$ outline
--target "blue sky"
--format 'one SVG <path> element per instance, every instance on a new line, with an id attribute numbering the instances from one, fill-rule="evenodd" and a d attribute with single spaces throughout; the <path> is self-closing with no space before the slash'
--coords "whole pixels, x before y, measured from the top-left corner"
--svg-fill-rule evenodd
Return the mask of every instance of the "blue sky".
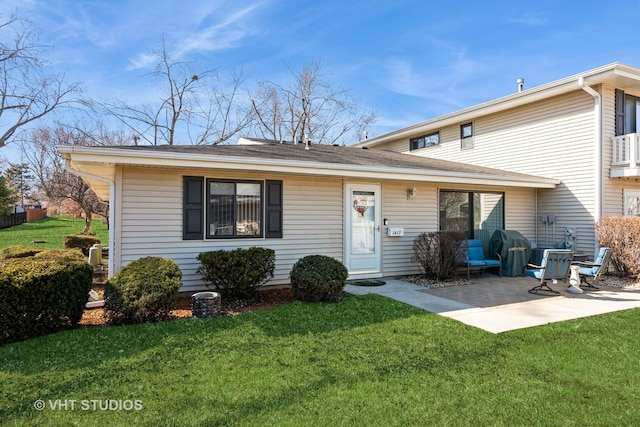
<path id="1" fill-rule="evenodd" d="M 162 37 L 179 54 L 207 68 L 242 68 L 249 83 L 264 80 L 283 82 L 290 77 L 288 68 L 299 69 L 313 60 L 319 60 L 327 77 L 337 87 L 347 89 L 365 105 L 379 112 L 379 119 L 368 134 L 374 136 L 515 92 L 517 78 L 525 78 L 526 89 L 616 61 L 640 67 L 640 51 L 637 40 L 637 23 L 640 17 L 640 0 L 625 0 L 567 2 L 559 1 L 454 1 L 396 0 L 377 1 L 343 0 L 304 1 L 300 0 L 212 0 L 1 0 L 0 13 L 5 17 L 16 8 L 30 17 L 42 40 L 53 47 L 46 55 L 52 70 L 65 71 L 70 79 L 82 82 L 88 96 L 104 101 L 116 97 L 145 98 L 146 74 L 150 72 L 149 53 L 160 44 Z"/>

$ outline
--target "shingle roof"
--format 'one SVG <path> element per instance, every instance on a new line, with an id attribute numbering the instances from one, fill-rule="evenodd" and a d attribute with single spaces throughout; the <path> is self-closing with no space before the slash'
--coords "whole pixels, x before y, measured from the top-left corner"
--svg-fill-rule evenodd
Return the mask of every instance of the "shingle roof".
<path id="1" fill-rule="evenodd" d="M 359 165 L 373 167 L 377 166 L 389 168 L 410 169 L 425 169 L 437 171 L 484 174 L 494 176 L 516 177 L 525 178 L 534 176 L 524 174 L 444 160 L 383 150 L 371 149 L 349 146 L 340 146 L 320 144 L 311 144 L 307 150 L 304 143 L 300 144 L 272 142 L 265 142 L 260 144 L 240 145 L 193 146 L 189 145 L 133 146 L 107 147 L 111 149 L 116 148 L 127 151 L 145 151 L 151 156 L 155 153 L 168 153 L 195 154 L 215 158 L 234 157 L 247 158 L 249 164 L 251 159 L 264 159 L 281 160 L 300 165 L 305 162 L 310 162 L 349 166 L 350 165 Z"/>

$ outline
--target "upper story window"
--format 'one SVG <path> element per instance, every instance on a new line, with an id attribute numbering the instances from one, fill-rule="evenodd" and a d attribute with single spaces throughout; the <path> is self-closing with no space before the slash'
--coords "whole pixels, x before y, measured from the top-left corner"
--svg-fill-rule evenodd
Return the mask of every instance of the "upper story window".
<path id="1" fill-rule="evenodd" d="M 473 148 L 473 123 L 467 123 L 460 126 L 461 149 L 466 149 Z"/>
<path id="2" fill-rule="evenodd" d="M 640 133 L 640 98 L 625 93 L 624 91 L 616 89 L 615 93 L 616 129 L 616 136 L 629 134 L 632 133 Z"/>
<path id="3" fill-rule="evenodd" d="M 429 134 L 413 138 L 410 139 L 410 150 L 414 150 L 427 147 L 429 146 L 438 145 L 440 141 L 440 137 L 439 132 L 435 132 Z"/>

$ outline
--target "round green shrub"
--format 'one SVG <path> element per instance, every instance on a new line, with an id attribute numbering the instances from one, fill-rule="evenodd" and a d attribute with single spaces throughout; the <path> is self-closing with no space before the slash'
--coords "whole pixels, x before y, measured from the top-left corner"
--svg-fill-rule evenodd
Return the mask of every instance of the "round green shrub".
<path id="1" fill-rule="evenodd" d="M 105 283 L 105 314 L 109 323 L 115 324 L 138 323 L 167 319 L 181 287 L 182 272 L 174 261 L 159 257 L 146 257 L 133 261 Z"/>
<path id="2" fill-rule="evenodd" d="M 257 247 L 239 248 L 232 250 L 219 250 L 200 253 L 196 258 L 201 264 L 197 271 L 201 274 L 206 285 L 220 292 L 225 300 L 244 299 L 250 299 L 254 297 L 258 288 L 270 280 L 273 276 L 275 265 L 275 251 L 272 249 Z"/>
<path id="3" fill-rule="evenodd" d="M 0 260 L 0 344 L 22 340 L 65 329 L 75 327 L 81 319 L 92 283 L 93 268 L 87 263 L 78 259 L 64 258 L 53 258 L 19 257 Z"/>
<path id="4" fill-rule="evenodd" d="M 297 300 L 309 302 L 334 302 L 338 301 L 342 298 L 348 275 L 346 267 L 339 261 L 331 257 L 322 255 L 310 255 L 302 258 L 295 263 L 290 274 L 290 278 L 294 295 Z"/>

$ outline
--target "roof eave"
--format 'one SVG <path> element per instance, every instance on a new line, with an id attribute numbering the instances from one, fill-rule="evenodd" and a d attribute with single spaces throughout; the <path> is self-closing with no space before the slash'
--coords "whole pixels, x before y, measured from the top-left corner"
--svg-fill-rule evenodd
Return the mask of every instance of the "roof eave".
<path id="1" fill-rule="evenodd" d="M 617 76 L 640 81 L 640 69 L 619 63 L 613 63 L 607 65 L 517 93 L 513 94 L 460 110 L 413 125 L 356 143 L 354 146 L 374 147 L 381 144 L 403 138 L 408 138 L 420 133 L 426 132 L 450 125 L 467 122 L 481 116 L 495 113 L 580 89 L 578 79 L 583 78 L 585 83 L 589 85 L 594 85 L 605 83 L 608 78 Z"/>
<path id="2" fill-rule="evenodd" d="M 249 163 L 252 171 L 276 173 L 314 175 L 319 176 L 338 176 L 342 177 L 399 180 L 406 180 L 418 182 L 440 182 L 535 188 L 555 188 L 560 182 L 554 179 L 524 175 L 518 176 L 496 174 L 492 175 L 470 172 L 444 171 L 440 170 L 340 164 L 316 162 L 297 162 L 293 164 L 289 160 L 223 156 L 209 156 L 198 154 L 167 152 L 154 152 L 152 158 L 143 151 L 134 151 L 125 153 L 120 149 L 93 149 L 89 147 L 58 147 L 63 157 L 72 159 L 71 166 L 79 171 L 91 173 L 110 179 L 115 176 L 115 165 L 128 165 L 192 169 L 218 169 L 246 171 Z"/>

